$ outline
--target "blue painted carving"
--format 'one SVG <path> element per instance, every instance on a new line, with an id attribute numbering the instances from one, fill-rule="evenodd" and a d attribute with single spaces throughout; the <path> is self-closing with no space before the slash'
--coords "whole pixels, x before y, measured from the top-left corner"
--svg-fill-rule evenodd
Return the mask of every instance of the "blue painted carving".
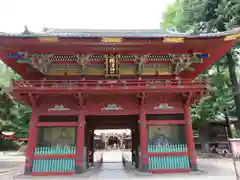
<path id="1" fill-rule="evenodd" d="M 17 53 L 12 53 L 8 55 L 8 58 L 13 59 L 23 59 L 25 57 L 25 53 L 19 53 L 21 52 Z"/>

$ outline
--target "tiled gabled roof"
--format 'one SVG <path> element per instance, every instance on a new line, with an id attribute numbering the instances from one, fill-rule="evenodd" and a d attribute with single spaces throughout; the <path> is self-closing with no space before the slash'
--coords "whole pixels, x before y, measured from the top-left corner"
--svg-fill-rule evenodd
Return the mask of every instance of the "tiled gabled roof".
<path id="1" fill-rule="evenodd" d="M 237 28 L 229 31 L 213 33 L 198 34 L 198 35 L 187 33 L 178 33 L 167 31 L 161 29 L 157 29 L 129 30 L 106 30 L 100 29 L 102 30 L 84 29 L 53 29 L 49 28 L 44 30 L 46 31 L 38 33 L 31 32 L 26 34 L 22 33 L 17 34 L 11 33 L 6 33 L 0 32 L 0 36 L 4 36 L 23 37 L 119 37 L 140 38 L 154 38 L 169 37 L 173 37 L 194 38 L 205 38 L 218 37 L 222 37 L 234 34 L 239 34 L 240 32 L 240 28 Z"/>
<path id="2" fill-rule="evenodd" d="M 226 122 L 225 117 L 226 116 L 222 113 L 218 113 L 215 117 L 215 118 L 210 120 L 210 122 L 215 123 L 222 123 Z M 229 116 L 229 118 L 230 122 L 234 122 L 238 121 L 237 117 L 231 116 Z"/>

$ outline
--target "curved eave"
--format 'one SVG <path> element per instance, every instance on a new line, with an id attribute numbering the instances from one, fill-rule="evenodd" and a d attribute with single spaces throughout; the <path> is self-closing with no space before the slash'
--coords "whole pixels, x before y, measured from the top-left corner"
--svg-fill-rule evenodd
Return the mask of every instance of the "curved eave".
<path id="1" fill-rule="evenodd" d="M 9 53 L 15 53 L 14 51 L 10 50 L 10 51 L 3 49 L 0 46 L 0 58 L 6 65 L 10 67 L 14 70 L 25 79 L 27 79 L 31 80 L 43 78 L 44 76 L 43 74 L 37 71 L 32 73 L 27 72 L 29 71 L 28 69 L 28 65 L 24 64 L 21 65 L 16 63 L 16 61 L 12 59 L 9 59 L 8 56 Z"/>
<path id="2" fill-rule="evenodd" d="M 195 35 L 168 33 L 164 34 L 158 30 L 132 31 L 110 31 L 112 32 L 104 31 L 99 32 L 97 31 L 92 32 L 90 31 L 74 32 L 69 33 L 57 32 L 46 33 L 18 34 L 0 33 L 0 58 L 9 66 L 26 79 L 38 79 L 43 77 L 44 75 L 39 72 L 31 73 L 27 73 L 27 65 L 21 65 L 8 58 L 8 54 L 12 53 L 21 52 L 48 53 L 75 53 L 81 50 L 81 53 L 91 53 L 95 48 L 114 47 L 129 49 L 131 51 L 123 50 L 119 53 L 127 52 L 132 53 L 174 53 L 185 53 L 191 50 L 196 52 L 201 51 L 199 52 L 210 54 L 210 57 L 206 59 L 200 64 L 194 64 L 195 71 L 191 72 L 184 71 L 180 75 L 181 77 L 194 78 L 212 65 L 226 53 L 240 38 L 240 28 L 230 31 L 215 33 Z M 113 43 L 106 42 L 102 43 L 103 38 L 109 38 L 107 37 L 116 38 L 120 38 L 122 42 Z M 108 52 L 100 49 L 96 51 L 101 53 Z M 177 47 L 173 45 L 177 43 Z"/>
<path id="3" fill-rule="evenodd" d="M 240 28 L 229 31 L 214 33 L 198 34 L 198 35 L 178 33 L 174 33 L 164 32 L 161 30 L 134 30 L 121 30 L 123 31 L 117 30 L 113 31 L 107 30 L 95 31 L 91 30 L 83 30 L 76 32 L 58 32 L 60 31 L 52 32 L 40 33 L 18 34 L 4 33 L 0 33 L 0 46 L 8 46 L 12 44 L 33 45 L 41 44 L 45 43 L 68 44 L 74 44 L 89 43 L 97 45 L 101 45 L 104 43 L 116 45 L 123 45 L 129 43 L 134 43 L 134 42 L 151 44 L 156 43 L 185 43 L 199 41 L 205 41 L 209 40 L 213 41 L 220 40 L 228 41 L 240 39 Z"/>

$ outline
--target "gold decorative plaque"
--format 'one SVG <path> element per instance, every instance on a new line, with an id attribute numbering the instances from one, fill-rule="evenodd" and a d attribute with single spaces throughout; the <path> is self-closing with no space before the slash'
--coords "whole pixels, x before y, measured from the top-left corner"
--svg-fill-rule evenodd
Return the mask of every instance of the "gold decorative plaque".
<path id="1" fill-rule="evenodd" d="M 184 38 L 164 38 L 163 41 L 165 43 L 183 43 L 184 42 Z"/>
<path id="2" fill-rule="evenodd" d="M 51 43 L 58 42 L 59 39 L 56 37 L 39 37 L 39 39 L 38 37 L 39 41 L 43 42 L 47 42 Z"/>
<path id="3" fill-rule="evenodd" d="M 122 38 L 113 38 L 107 37 L 103 37 L 102 40 L 102 42 L 107 43 L 118 43 L 122 42 Z"/>
<path id="4" fill-rule="evenodd" d="M 116 55 L 106 55 L 105 58 L 105 76 L 108 77 L 118 77 L 119 75 L 119 67 L 118 56 Z"/>

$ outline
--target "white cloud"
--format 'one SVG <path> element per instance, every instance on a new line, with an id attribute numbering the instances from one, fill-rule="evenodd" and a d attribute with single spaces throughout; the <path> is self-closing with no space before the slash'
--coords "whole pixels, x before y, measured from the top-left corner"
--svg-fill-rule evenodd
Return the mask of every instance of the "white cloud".
<path id="1" fill-rule="evenodd" d="M 19 32 L 23 31 L 24 24 L 28 26 L 31 31 L 41 31 L 44 25 L 47 27 L 66 28 L 103 29 L 154 29 L 159 28 L 160 21 L 162 20 L 162 14 L 168 4 L 173 2 L 175 0 L 1 0 L 0 5 L 1 9 L 0 14 L 0 32 Z"/>

